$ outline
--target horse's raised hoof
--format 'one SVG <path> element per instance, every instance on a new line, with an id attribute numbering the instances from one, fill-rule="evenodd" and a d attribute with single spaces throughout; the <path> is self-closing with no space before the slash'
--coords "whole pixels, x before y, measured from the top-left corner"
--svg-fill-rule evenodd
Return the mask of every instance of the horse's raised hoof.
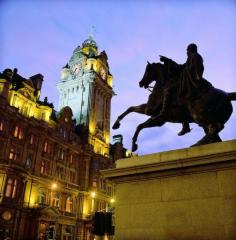
<path id="1" fill-rule="evenodd" d="M 116 121 L 112 127 L 112 129 L 117 129 L 121 126 L 120 125 L 119 121 Z"/>
<path id="2" fill-rule="evenodd" d="M 132 152 L 134 152 L 138 149 L 138 145 L 135 143 L 133 143 L 132 146 Z"/>
<path id="3" fill-rule="evenodd" d="M 192 129 L 183 129 L 176 135 L 181 136 L 185 135 L 185 134 L 190 132 Z"/>

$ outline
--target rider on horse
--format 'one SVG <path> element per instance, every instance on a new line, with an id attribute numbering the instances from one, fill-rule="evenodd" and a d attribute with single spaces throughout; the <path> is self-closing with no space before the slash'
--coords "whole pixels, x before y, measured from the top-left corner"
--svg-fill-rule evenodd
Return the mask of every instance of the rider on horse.
<path id="1" fill-rule="evenodd" d="M 187 59 L 186 63 L 182 64 L 178 64 L 172 60 L 164 56 L 160 56 L 160 61 L 164 62 L 165 65 L 167 65 L 168 69 L 174 68 L 177 69 L 180 74 L 177 80 L 179 80 L 179 86 L 178 97 L 184 97 L 187 101 L 192 99 L 202 85 L 202 82 L 205 81 L 202 76 L 204 71 L 203 60 L 201 56 L 197 51 L 197 44 L 192 43 L 187 46 Z M 163 99 L 162 108 L 159 114 L 160 117 L 165 114 L 167 110 L 170 103 L 170 99 L 171 93 L 173 87 L 173 83 L 168 85 L 164 92 Z M 183 135 L 191 131 L 190 127 L 188 122 L 183 122 L 183 126 L 182 130 L 178 134 L 179 136 Z M 176 81 L 176 77 L 174 80 Z"/>

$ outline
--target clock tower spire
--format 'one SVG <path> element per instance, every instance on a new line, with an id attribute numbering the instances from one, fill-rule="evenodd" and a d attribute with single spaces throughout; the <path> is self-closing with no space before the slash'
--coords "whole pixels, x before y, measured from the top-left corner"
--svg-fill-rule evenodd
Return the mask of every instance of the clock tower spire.
<path id="1" fill-rule="evenodd" d="M 69 61 L 62 69 L 61 76 L 61 80 L 57 85 L 59 92 L 59 110 L 67 106 L 71 108 L 73 113 L 73 117 L 76 121 L 76 125 L 83 127 L 88 132 L 88 142 L 93 145 L 95 152 L 104 155 L 109 155 L 110 131 L 110 110 L 111 98 L 113 93 L 112 88 L 112 75 L 110 74 L 107 55 L 105 51 L 99 52 L 97 45 L 93 38 L 92 34 L 90 34 L 89 38 L 84 41 L 81 47 L 79 46 L 75 49 Z"/>

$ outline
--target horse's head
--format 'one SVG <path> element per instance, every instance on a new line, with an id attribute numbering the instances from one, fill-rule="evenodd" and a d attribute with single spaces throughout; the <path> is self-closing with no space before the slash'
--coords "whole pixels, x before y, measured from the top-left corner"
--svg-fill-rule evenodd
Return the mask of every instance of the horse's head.
<path id="1" fill-rule="evenodd" d="M 148 88 L 149 84 L 154 80 L 153 67 L 152 68 L 153 64 L 150 64 L 148 61 L 147 64 L 144 75 L 142 79 L 139 83 L 140 88 L 141 87 L 144 87 L 145 89 Z"/>

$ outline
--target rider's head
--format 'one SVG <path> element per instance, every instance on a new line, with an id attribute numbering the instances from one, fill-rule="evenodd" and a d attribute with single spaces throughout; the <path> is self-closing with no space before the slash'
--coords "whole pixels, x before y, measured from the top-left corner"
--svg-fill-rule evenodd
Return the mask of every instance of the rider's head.
<path id="1" fill-rule="evenodd" d="M 197 45 L 193 43 L 192 43 L 188 45 L 187 50 L 187 55 L 189 56 L 193 53 L 197 53 Z"/>

